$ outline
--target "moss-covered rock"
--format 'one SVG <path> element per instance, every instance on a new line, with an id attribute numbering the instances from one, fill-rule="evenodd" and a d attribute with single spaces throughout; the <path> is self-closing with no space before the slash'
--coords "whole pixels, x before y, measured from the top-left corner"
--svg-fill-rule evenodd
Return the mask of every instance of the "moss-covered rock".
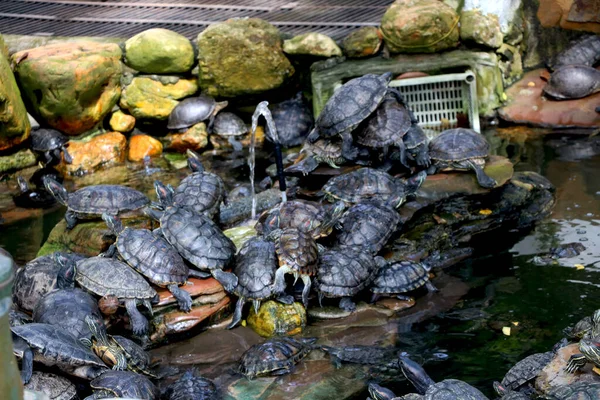
<path id="1" fill-rule="evenodd" d="M 328 36 L 320 33 L 312 32 L 295 36 L 291 39 L 283 41 L 283 51 L 288 54 L 293 55 L 307 55 L 321 57 L 336 57 L 342 55 L 342 51 L 335 41 Z"/>
<path id="2" fill-rule="evenodd" d="M 135 117 L 124 113 L 120 110 L 118 110 L 112 114 L 109 123 L 110 126 L 113 131 L 124 133 L 129 132 L 135 127 L 135 121 L 136 123 Z"/>
<path id="3" fill-rule="evenodd" d="M 381 33 L 377 27 L 370 26 L 366 26 L 352 32 L 343 39 L 342 44 L 343 50 L 345 55 L 350 58 L 360 58 L 372 56 L 378 52 L 382 43 Z"/>
<path id="4" fill-rule="evenodd" d="M 154 28 L 142 32 L 132 37 L 125 42 L 125 48 L 124 61 L 126 65 L 140 72 L 154 74 L 184 73 L 190 70 L 194 63 L 194 50 L 190 41 L 185 37 L 175 32 L 166 29 Z"/>
<path id="5" fill-rule="evenodd" d="M 35 165 L 36 163 L 36 157 L 31 150 L 27 149 L 23 149 L 19 151 L 5 156 L 0 156 L 0 173 L 2 173 L 13 170 L 18 170 Z"/>
<path id="6" fill-rule="evenodd" d="M 15 53 L 11 58 L 16 64 L 15 75 L 23 92 L 22 94 L 31 112 L 37 120 L 70 135 L 78 135 L 91 129 L 107 115 L 116 103 L 121 93 L 120 81 L 122 70 L 121 51 L 118 45 L 89 42 L 79 42 L 75 43 L 64 43 L 35 48 Z"/>
<path id="7" fill-rule="evenodd" d="M 307 316 L 306 311 L 301 303 L 296 302 L 290 305 L 283 304 L 273 300 L 269 300 L 262 304 L 257 314 L 251 309 L 247 322 L 250 327 L 261 336 L 265 337 L 300 334 L 306 326 L 307 320 Z"/>
<path id="8" fill-rule="evenodd" d="M 494 14 L 484 14 L 479 10 L 475 9 L 461 12 L 460 20 L 461 24 L 460 29 L 460 37 L 462 41 L 468 42 L 472 42 L 492 48 L 499 48 L 503 42 L 503 35 L 498 17 Z"/>
<path id="9" fill-rule="evenodd" d="M 69 141 L 69 153 L 72 158 L 72 163 L 68 164 L 63 162 L 60 166 L 63 172 L 72 175 L 80 175 L 88 173 L 102 167 L 106 167 L 125 162 L 127 146 L 127 140 L 125 136 L 117 132 L 108 132 L 106 133 L 90 137 L 80 140 L 73 140 Z"/>
<path id="10" fill-rule="evenodd" d="M 294 73 L 294 69 L 282 50 L 282 42 L 278 29 L 267 22 L 259 19 L 252 18 L 248 19 L 231 19 L 224 22 L 211 25 L 198 35 L 199 69 L 199 84 L 205 94 L 216 96 L 232 97 L 246 94 L 254 94 L 277 88 Z"/>
<path id="11" fill-rule="evenodd" d="M 8 60 L 9 56 L 9 53 L 8 48 L 5 43 L 4 38 L 1 33 L 0 36 L 0 54 L 7 58 Z"/>

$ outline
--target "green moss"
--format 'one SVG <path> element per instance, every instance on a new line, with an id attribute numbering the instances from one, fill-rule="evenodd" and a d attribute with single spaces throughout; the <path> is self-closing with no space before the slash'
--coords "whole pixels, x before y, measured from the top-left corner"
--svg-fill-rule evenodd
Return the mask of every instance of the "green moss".
<path id="1" fill-rule="evenodd" d="M 183 73 L 189 71 L 192 67 L 194 63 L 194 50 L 190 41 L 185 37 L 175 32 L 165 29 L 156 28 L 144 31 L 132 37 L 125 42 L 125 55 L 124 60 L 127 65 L 141 72 L 162 74 L 169 73 Z"/>
<path id="2" fill-rule="evenodd" d="M 35 165 L 36 163 L 36 158 L 34 154 L 28 149 L 23 149 L 13 154 L 5 156 L 0 156 L 0 173 L 5 173 L 3 172 L 18 170 Z"/>

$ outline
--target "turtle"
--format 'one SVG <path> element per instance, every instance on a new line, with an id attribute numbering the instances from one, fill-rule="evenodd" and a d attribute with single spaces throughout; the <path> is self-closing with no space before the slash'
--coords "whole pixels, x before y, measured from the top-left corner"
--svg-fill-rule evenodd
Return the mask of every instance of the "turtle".
<path id="1" fill-rule="evenodd" d="M 78 288 L 70 288 L 66 289 L 55 290 L 49 293 L 40 300 L 33 311 L 33 322 L 50 324 L 60 327 L 65 331 L 73 335 L 78 339 L 90 339 L 91 335 L 88 326 L 84 320 L 87 317 L 94 320 L 98 324 L 104 326 L 103 318 L 98 308 L 96 300 L 89 294 Z"/>
<path id="2" fill-rule="evenodd" d="M 220 111 L 228 105 L 228 101 L 216 102 L 214 98 L 204 95 L 185 99 L 178 103 L 171 112 L 168 119 L 167 128 L 171 130 L 179 130 L 187 128 L 205 120 L 209 120 L 209 131 L 215 116 Z"/>
<path id="3" fill-rule="evenodd" d="M 116 397 L 121 398 L 125 398 L 151 400 L 155 400 L 159 399 L 160 395 L 159 391 L 153 383 L 145 376 L 129 371 L 107 371 L 90 382 L 90 386 L 93 391 L 92 395 L 85 398 L 84 400 L 91 400 Z"/>
<path id="4" fill-rule="evenodd" d="M 374 257 L 368 253 L 349 246 L 345 246 L 325 251 L 319 254 L 319 261 L 317 274 L 315 280 L 315 286 L 318 293 L 320 304 L 323 297 L 334 298 L 341 298 L 339 307 L 345 311 L 352 312 L 356 310 L 356 304 L 352 301 L 352 297 L 371 284 L 379 268 L 383 267 L 386 263 L 384 259 L 380 257 Z"/>
<path id="5" fill-rule="evenodd" d="M 594 34 L 583 36 L 574 41 L 565 49 L 556 55 L 552 61 L 551 64 L 552 69 L 568 65 L 581 65 L 594 66 L 600 59 L 600 35 Z"/>
<path id="6" fill-rule="evenodd" d="M 292 147 L 301 145 L 305 140 L 314 125 L 314 120 L 312 112 L 309 106 L 305 102 L 301 90 L 294 97 L 279 103 L 273 104 L 269 106 L 273 120 L 277 128 L 280 144 L 285 147 Z"/>
<path id="7" fill-rule="evenodd" d="M 11 327 L 13 338 L 13 350 L 16 357 L 21 360 L 21 377 L 24 384 L 28 383 L 31 378 L 34 360 L 50 367 L 55 366 L 63 372 L 86 379 L 92 379 L 107 370 L 107 366 L 88 348 L 75 337 L 58 326 L 40 323 L 32 323 L 20 326 Z"/>
<path id="8" fill-rule="evenodd" d="M 462 128 L 456 128 L 443 131 L 429 143 L 429 155 L 433 161 L 428 170 L 429 175 L 434 174 L 439 171 L 460 170 L 471 170 L 475 172 L 479 185 L 485 188 L 492 188 L 496 186 L 497 182 L 486 174 L 483 169 L 486 159 L 489 155 L 490 147 L 484 136 L 470 129 Z"/>
<path id="9" fill-rule="evenodd" d="M 568 338 L 575 340 L 579 340 L 583 338 L 591 338 L 600 337 L 600 309 L 597 309 L 590 318 L 590 316 L 585 317 L 576 323 L 573 327 L 565 329 L 565 333 Z"/>
<path id="10" fill-rule="evenodd" d="M 69 194 L 63 186 L 48 176 L 43 177 L 45 187 L 56 199 L 60 203 L 68 207 L 65 217 L 67 225 L 67 230 L 71 230 L 77 223 L 78 219 L 92 219 L 106 213 L 110 215 L 117 215 L 141 209 L 149 203 L 149 199 L 142 193 L 134 189 L 125 186 L 117 185 L 95 185 L 82 188 L 73 193 Z"/>
<path id="11" fill-rule="evenodd" d="M 405 398 L 403 397 L 396 396 L 391 390 L 377 384 L 371 381 L 368 385 L 368 391 L 371 397 L 367 400 L 399 400 Z M 414 398 L 419 398 L 422 396 L 418 395 Z"/>
<path id="12" fill-rule="evenodd" d="M 204 278 L 210 277 L 210 274 L 190 270 L 180 255 L 161 235 L 146 229 L 133 229 L 129 227 L 124 227 L 119 219 L 104 213 L 103 218 L 111 231 L 117 236 L 116 241 L 106 252 L 105 256 L 113 256 L 117 251 L 121 259 L 155 285 L 167 288 L 173 295 L 177 301 L 180 309 L 185 312 L 190 312 L 192 305 L 192 299 L 190 294 L 178 286 L 185 285 L 189 276 Z"/>
<path id="13" fill-rule="evenodd" d="M 398 372 L 400 368 L 398 361 L 399 352 L 397 348 L 393 347 L 383 347 L 359 345 L 352 346 L 337 347 L 329 346 L 321 346 L 320 349 L 330 355 L 332 363 L 339 369 L 343 362 L 350 363 L 373 366 L 380 370 L 389 370 Z"/>
<path id="14" fill-rule="evenodd" d="M 310 143 L 314 143 L 320 138 L 329 138 L 339 136 L 343 139 L 342 153 L 347 160 L 354 160 L 357 156 L 357 149 L 353 148 L 352 131 L 376 109 L 382 101 L 388 89 L 388 84 L 392 77 L 392 73 L 388 72 L 381 75 L 367 74 L 350 80 L 340 87 L 328 100 L 315 122 L 315 126 L 306 138 Z"/>
<path id="15" fill-rule="evenodd" d="M 507 388 L 503 386 L 498 382 L 494 382 L 493 387 L 496 392 L 502 400 L 527 400 L 531 399 L 531 396 L 525 394 L 518 391 L 514 391 Z"/>
<path id="16" fill-rule="evenodd" d="M 554 351 L 549 351 L 549 352 L 533 354 L 521 360 L 510 369 L 499 384 L 495 385 L 498 389 L 502 388 L 506 391 L 517 391 L 529 394 L 534 394 L 534 389 L 530 384 L 539 374 L 546 365 L 554 358 Z M 501 392 L 496 392 L 501 396 Z"/>
<path id="17" fill-rule="evenodd" d="M 174 383 L 167 388 L 164 396 L 165 400 L 218 400 L 217 388 L 211 380 L 197 375 L 195 369 L 189 369 Z"/>
<path id="18" fill-rule="evenodd" d="M 116 259 L 97 256 L 77 262 L 76 282 L 85 289 L 99 296 L 114 295 L 124 303 L 131 321 L 133 333 L 137 335 L 145 335 L 148 330 L 148 321 L 137 309 L 138 300 L 152 313 L 152 308 L 150 302 L 157 294 L 144 278 L 126 264 Z"/>
<path id="19" fill-rule="evenodd" d="M 44 393 L 51 400 L 77 400 L 78 398 L 76 388 L 74 384 L 66 378 L 61 376 L 46 372 L 34 371 L 29 382 L 23 387 L 27 390 Z"/>
<path id="20" fill-rule="evenodd" d="M 160 210 L 150 208 L 146 210 L 147 215 L 160 221 L 160 232 L 165 238 L 179 253 L 185 259 L 201 271 L 209 271 L 215 279 L 221 283 L 227 292 L 232 292 L 238 284 L 238 278 L 232 273 L 223 271 L 232 261 L 236 251 L 235 245 L 219 228 L 209 217 L 187 208 L 169 206 Z M 154 184 L 159 197 L 164 200 L 168 195 L 163 186 Z"/>
<path id="21" fill-rule="evenodd" d="M 211 134 L 212 133 L 227 139 L 235 151 L 241 151 L 243 148 L 242 144 L 236 139 L 248 133 L 248 128 L 242 119 L 234 113 L 228 112 L 221 112 L 216 115 L 213 122 Z"/>
<path id="22" fill-rule="evenodd" d="M 548 80 L 547 84 L 543 88 L 544 94 L 556 100 L 565 100 L 583 98 L 591 95 L 600 91 L 600 72 L 593 67 L 581 65 L 569 65 L 560 67 L 553 72 Z"/>
<path id="23" fill-rule="evenodd" d="M 22 177 L 18 175 L 17 179 L 19 190 L 18 194 L 13 195 L 13 202 L 17 207 L 28 208 L 46 208 L 50 207 L 56 203 L 55 198 L 48 191 L 43 188 L 39 188 L 31 189 L 26 180 Z"/>
<path id="24" fill-rule="evenodd" d="M 428 168 L 431 163 L 431 159 L 429 155 L 429 139 L 421 127 L 416 123 L 412 123 L 412 124 L 406 133 L 403 137 L 403 140 L 408 159 L 416 163 L 418 166 Z"/>
<path id="25" fill-rule="evenodd" d="M 52 166 L 46 166 L 37 169 L 32 175 L 29 179 L 29 183 L 33 185 L 38 188 L 44 188 L 44 184 L 43 180 L 44 176 L 48 176 L 58 182 L 62 183 L 64 179 L 61 173 Z"/>
<path id="26" fill-rule="evenodd" d="M 320 139 L 313 143 L 305 142 L 298 156 L 292 165 L 285 168 L 285 172 L 290 173 L 301 173 L 306 176 L 317 168 L 322 163 L 326 163 L 331 167 L 337 169 L 339 168 L 338 164 L 342 165 L 349 161 L 342 155 L 342 144 L 340 140 L 333 138 L 331 139 Z"/>
<path id="27" fill-rule="evenodd" d="M 571 383 L 565 385 L 557 386 L 549 390 L 545 397 L 547 400 L 568 400 L 591 399 L 600 399 L 600 383 L 596 382 L 582 381 Z"/>
<path id="28" fill-rule="evenodd" d="M 292 372 L 294 365 L 307 355 L 313 348 L 316 338 L 301 338 L 283 337 L 281 338 L 272 338 L 262 343 L 254 345 L 244 352 L 239 362 L 239 372 L 251 380 L 256 377 L 266 375 L 284 375 Z"/>
<path id="29" fill-rule="evenodd" d="M 579 343 L 579 353 L 571 355 L 571 356 L 564 370 L 570 373 L 574 373 L 584 367 L 588 362 L 594 364 L 595 367 L 600 368 L 600 337 L 583 337 Z"/>
<path id="30" fill-rule="evenodd" d="M 9 326 L 11 327 L 24 325 L 32 322 L 32 318 L 27 314 L 23 312 L 17 310 L 11 309 L 9 312 Z"/>
<path id="31" fill-rule="evenodd" d="M 55 165 L 61 162 L 61 151 L 63 155 L 66 163 L 71 164 L 73 160 L 67 149 L 68 141 L 67 137 L 57 130 L 49 128 L 39 128 L 31 131 L 31 150 L 41 158 L 41 162 L 47 166 Z"/>
<path id="32" fill-rule="evenodd" d="M 429 280 L 429 272 L 430 268 L 427 264 L 408 260 L 403 260 L 390 263 L 379 269 L 377 274 L 370 288 L 373 295 L 372 301 L 376 301 L 381 294 L 390 295 L 394 295 L 403 301 L 409 298 L 401 294 L 426 286 L 430 292 L 435 292 L 438 290 Z"/>

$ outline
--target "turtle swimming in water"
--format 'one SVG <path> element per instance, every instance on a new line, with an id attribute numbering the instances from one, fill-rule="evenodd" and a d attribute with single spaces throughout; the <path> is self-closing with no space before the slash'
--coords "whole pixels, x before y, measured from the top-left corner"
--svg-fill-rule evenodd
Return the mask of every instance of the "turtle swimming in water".
<path id="1" fill-rule="evenodd" d="M 381 295 L 394 295 L 402 300 L 408 300 L 407 296 L 400 294 L 412 291 L 424 286 L 431 292 L 435 292 L 439 290 L 429 281 L 429 272 L 430 268 L 427 264 L 407 260 L 403 260 L 390 263 L 379 269 L 377 274 L 370 289 L 373 293 L 373 297 L 372 301 L 376 301 Z"/>
<path id="2" fill-rule="evenodd" d="M 181 377 L 181 378 L 167 388 L 164 398 L 167 400 L 218 400 L 217 388 L 211 380 L 197 375 L 194 369 L 188 369 Z"/>
<path id="3" fill-rule="evenodd" d="M 47 191 L 43 188 L 30 188 L 27 182 L 23 177 L 19 176 L 17 180 L 20 192 L 12 197 L 16 206 L 26 208 L 48 208 L 56 203 L 56 199 Z"/>

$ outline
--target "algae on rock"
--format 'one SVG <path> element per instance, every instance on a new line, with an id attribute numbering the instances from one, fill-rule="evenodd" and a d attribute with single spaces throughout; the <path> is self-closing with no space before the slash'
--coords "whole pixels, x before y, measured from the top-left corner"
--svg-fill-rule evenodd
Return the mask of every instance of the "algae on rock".
<path id="1" fill-rule="evenodd" d="M 188 72 L 192 67 L 194 63 L 194 50 L 189 39 L 178 33 L 166 29 L 154 28 L 142 32 L 132 37 L 125 42 L 125 49 L 124 60 L 125 64 L 134 69 L 143 73 L 158 74 L 181 73 Z"/>
<path id="2" fill-rule="evenodd" d="M 312 32 L 299 35 L 283 42 L 283 50 L 286 54 L 295 55 L 307 55 L 319 57 L 334 57 L 341 56 L 342 52 L 339 46 L 328 36 L 320 33 Z"/>

